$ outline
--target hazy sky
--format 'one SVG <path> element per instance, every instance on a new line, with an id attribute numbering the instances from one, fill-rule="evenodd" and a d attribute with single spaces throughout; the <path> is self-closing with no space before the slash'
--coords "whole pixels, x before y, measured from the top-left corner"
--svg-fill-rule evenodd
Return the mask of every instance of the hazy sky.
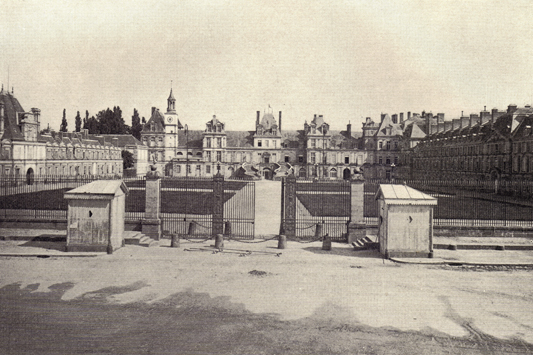
<path id="1" fill-rule="evenodd" d="M 533 95 L 533 6 L 531 1 L 467 1 L 463 0 L 399 1 L 252 1 L 198 1 L 99 1 L 3 0 L 0 15 L 0 80 L 7 89 L 9 67 L 9 83 L 25 110 L 41 108 L 43 122 L 58 131 L 64 107 L 67 111 L 68 129 L 73 130 L 76 111 L 93 115 L 106 107 L 120 106 L 128 125 L 135 107 L 148 120 L 152 105 L 164 110 L 172 81 L 179 118 L 192 129 L 202 129 L 213 114 L 226 123 L 227 130 L 254 130 L 255 112 L 271 105 L 274 111 L 283 111 L 283 128 L 298 129 L 315 114 L 323 114 L 333 129 L 343 129 L 349 120 L 359 131 L 363 117 L 371 116 L 377 121 L 381 112 L 388 113 L 432 111 L 445 113 L 447 119 L 493 107 L 504 109 L 512 102 L 521 106 L 531 103 Z"/>

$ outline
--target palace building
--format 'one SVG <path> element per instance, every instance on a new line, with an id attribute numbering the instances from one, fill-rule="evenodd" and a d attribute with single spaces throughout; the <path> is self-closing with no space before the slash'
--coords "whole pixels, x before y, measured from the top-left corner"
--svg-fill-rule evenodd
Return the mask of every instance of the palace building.
<path id="1" fill-rule="evenodd" d="M 282 111 L 276 119 L 271 108 L 262 113 L 257 110 L 254 131 L 228 131 L 225 123 L 215 116 L 206 123 L 205 130 L 190 130 L 178 120 L 175 108 L 175 99 L 171 91 L 167 104 L 167 110 L 164 114 L 154 106 L 151 117 L 145 125 L 141 134 L 142 142 L 148 146 L 149 155 L 161 172 L 166 176 L 186 176 L 209 177 L 219 172 L 227 177 L 265 179 L 276 179 L 292 173 L 299 177 L 308 178 L 349 179 L 360 172 L 359 168 L 366 162 L 366 152 L 361 147 L 360 134 L 351 130 L 351 123 L 344 132 L 332 130 L 322 115 L 315 115 L 310 123 L 305 122 L 303 130 L 283 130 L 282 125 Z"/>
<path id="2" fill-rule="evenodd" d="M 65 176 L 88 175 L 122 175 L 122 163 L 121 150 L 117 145 L 116 139 L 107 139 L 101 136 L 88 134 L 88 132 L 40 134 L 40 109 L 34 108 L 26 112 L 12 93 L 1 88 L 0 95 L 0 176 L 17 177 L 26 177 L 29 182 L 33 181 L 34 176 L 54 175 Z"/>

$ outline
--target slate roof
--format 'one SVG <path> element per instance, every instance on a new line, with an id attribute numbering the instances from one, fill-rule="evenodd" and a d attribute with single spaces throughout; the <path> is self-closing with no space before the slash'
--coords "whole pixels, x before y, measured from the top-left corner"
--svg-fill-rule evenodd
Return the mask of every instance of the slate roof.
<path id="1" fill-rule="evenodd" d="M 113 137 L 114 138 L 118 138 L 118 142 L 117 143 L 119 147 L 125 147 L 129 145 L 143 146 L 142 142 L 137 139 L 133 136 L 132 135 L 118 134 L 103 134 L 99 136 L 101 136 L 105 137 L 107 141 L 112 142 Z"/>
<path id="2" fill-rule="evenodd" d="M 204 131 L 196 130 L 187 130 L 187 136 L 184 130 L 181 130 L 177 132 L 178 134 L 178 148 L 182 148 L 201 149 L 203 142 L 203 135 Z"/>
<path id="3" fill-rule="evenodd" d="M 227 143 L 227 148 L 249 148 L 253 147 L 253 136 L 255 132 L 251 131 L 226 131 Z"/>
<path id="4" fill-rule="evenodd" d="M 24 111 L 18 100 L 8 91 L 3 90 L 3 87 L 0 93 L 0 100 L 4 105 L 4 135 L 0 138 L 4 139 L 19 140 L 24 140 L 24 137 L 21 131 L 19 126 L 17 125 L 16 114 Z"/>
<path id="5" fill-rule="evenodd" d="M 152 113 L 151 117 L 148 121 L 144 126 L 142 132 L 148 133 L 152 132 L 156 133 L 160 132 L 164 132 L 165 128 L 165 119 L 164 115 L 160 110 L 156 108 Z M 153 131 L 149 128 L 153 125 L 155 125 L 155 130 Z"/>

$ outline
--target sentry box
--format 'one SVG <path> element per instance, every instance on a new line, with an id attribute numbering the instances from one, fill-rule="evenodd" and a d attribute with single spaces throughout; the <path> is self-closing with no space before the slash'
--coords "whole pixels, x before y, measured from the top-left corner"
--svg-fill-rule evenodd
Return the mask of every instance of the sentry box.
<path id="1" fill-rule="evenodd" d="M 385 257 L 433 257 L 433 208 L 437 203 L 437 199 L 405 185 L 381 184 L 375 197 L 379 204 L 378 235 L 380 251 Z"/>
<path id="2" fill-rule="evenodd" d="M 125 199 L 128 189 L 122 180 L 98 180 L 66 192 L 63 197 L 68 200 L 68 218 L 66 251 L 112 252 L 123 245 L 123 240 L 125 209 Z"/>

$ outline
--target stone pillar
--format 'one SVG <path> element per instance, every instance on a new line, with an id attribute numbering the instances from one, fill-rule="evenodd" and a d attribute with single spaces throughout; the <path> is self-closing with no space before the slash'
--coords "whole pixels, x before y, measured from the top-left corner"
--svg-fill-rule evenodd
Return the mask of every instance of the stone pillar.
<path id="1" fill-rule="evenodd" d="M 145 191 L 146 195 L 145 200 L 145 217 L 142 221 L 142 233 L 147 236 L 155 240 L 160 240 L 161 236 L 160 204 L 160 177 L 155 165 L 151 165 L 151 169 L 146 176 L 146 186 Z"/>
<path id="2" fill-rule="evenodd" d="M 296 178 L 293 173 L 285 178 L 284 182 L 285 186 L 284 193 L 285 193 L 284 200 L 284 216 L 282 216 L 283 234 L 290 237 L 295 237 L 296 227 Z"/>
<path id="3" fill-rule="evenodd" d="M 364 221 L 364 180 L 362 176 L 360 178 L 351 181 L 351 213 L 350 220 L 347 227 L 347 242 L 350 244 L 356 240 L 362 238 L 366 236 L 366 225 Z"/>
<path id="4" fill-rule="evenodd" d="M 212 236 L 215 236 L 219 234 L 223 234 L 224 230 L 223 215 L 223 207 L 224 201 L 223 197 L 224 189 L 224 177 L 218 172 L 213 178 L 213 206 L 212 229 Z"/>

